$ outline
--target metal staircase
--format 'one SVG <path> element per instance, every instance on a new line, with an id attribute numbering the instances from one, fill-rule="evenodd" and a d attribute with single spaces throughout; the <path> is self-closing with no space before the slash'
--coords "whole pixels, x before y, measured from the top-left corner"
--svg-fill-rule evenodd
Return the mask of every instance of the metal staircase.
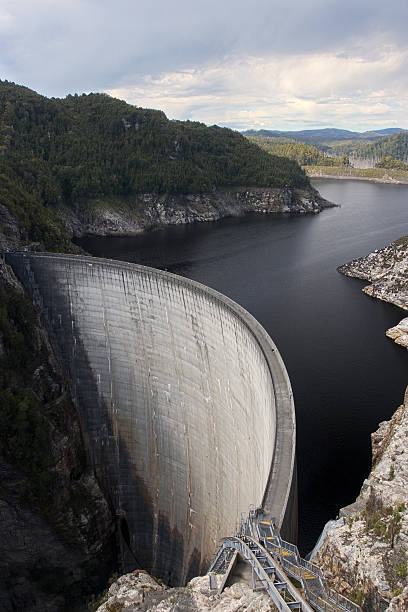
<path id="1" fill-rule="evenodd" d="M 319 567 L 301 557 L 296 546 L 284 540 L 280 537 L 279 531 L 274 525 L 273 521 L 258 520 L 256 526 L 259 541 L 263 542 L 268 551 L 279 560 L 287 574 L 300 582 L 306 598 L 316 611 L 321 612 L 361 612 L 361 608 L 356 604 L 350 600 L 329 588 L 326 583 L 323 573 Z"/>
<path id="2" fill-rule="evenodd" d="M 282 539 L 273 521 L 265 520 L 257 510 L 250 512 L 247 520 L 241 520 L 241 524 L 235 535 L 224 539 L 208 571 L 210 578 L 216 574 L 230 573 L 232 567 L 231 560 L 236 550 L 252 568 L 252 585 L 254 589 L 265 589 L 278 609 L 283 611 L 296 610 L 308 612 L 361 612 L 361 608 L 353 602 L 329 588 L 319 567 L 301 557 L 296 546 Z M 293 585 L 288 577 L 296 580 L 301 586 L 302 592 Z M 223 587 L 226 582 L 227 574 L 222 583 Z"/>
<path id="3" fill-rule="evenodd" d="M 230 555 L 230 551 L 238 551 L 243 559 L 250 564 L 252 571 L 252 583 L 254 590 L 263 589 L 268 593 L 278 610 L 287 612 L 293 610 L 305 612 L 312 612 L 312 608 L 301 598 L 299 593 L 295 587 L 290 583 L 284 573 L 268 552 L 261 544 L 251 537 L 244 534 L 240 534 L 233 537 L 225 538 L 208 572 L 210 576 L 221 567 L 225 567 L 228 563 L 220 561 Z"/>

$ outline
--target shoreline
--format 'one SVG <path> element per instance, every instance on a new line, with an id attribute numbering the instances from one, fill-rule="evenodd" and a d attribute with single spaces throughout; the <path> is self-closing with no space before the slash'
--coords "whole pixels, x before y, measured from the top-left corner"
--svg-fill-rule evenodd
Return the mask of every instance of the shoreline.
<path id="1" fill-rule="evenodd" d="M 408 177 L 405 179 L 396 179 L 392 177 L 385 175 L 382 177 L 366 177 L 350 175 L 336 175 L 316 173 L 309 173 L 306 171 L 308 178 L 313 179 L 321 179 L 344 180 L 350 180 L 365 181 L 379 183 L 383 184 L 402 185 L 408 185 Z"/>
<path id="2" fill-rule="evenodd" d="M 312 555 L 312 561 L 322 568 L 331 587 L 359 602 L 363 612 L 382 609 L 386 612 L 395 612 L 408 609 L 408 586 L 406 580 L 406 572 L 399 573 L 400 558 L 406 563 L 408 551 L 406 493 L 408 478 L 408 463 L 404 450 L 408 424 L 408 387 L 405 392 L 403 403 L 389 420 L 380 422 L 377 430 L 371 434 L 372 452 L 372 467 L 355 501 L 339 510 L 339 518 L 326 524 Z M 385 247 L 342 265 L 336 269 L 346 276 L 369 282 L 361 291 L 371 297 L 390 303 L 406 313 L 408 309 L 407 271 L 408 267 L 408 236 L 404 236 Z M 386 331 L 386 335 L 399 345 L 408 349 L 408 316 L 395 326 Z"/>
<path id="3" fill-rule="evenodd" d="M 132 236 L 173 225 L 181 225 L 199 222 L 209 222 L 232 216 L 239 217 L 251 212 L 267 214 L 316 214 L 327 208 L 337 206 L 322 197 L 311 184 L 304 188 L 290 187 L 238 187 L 222 188 L 210 193 L 141 193 L 126 197 L 95 198 L 84 201 L 76 208 L 61 204 L 54 212 L 57 218 L 62 224 L 69 240 L 92 236 Z M 23 247 L 19 221 L 13 217 L 8 209 L 0 204 L 0 251 L 19 250 Z M 2 225 L 8 230 L 5 234 Z"/>
<path id="4" fill-rule="evenodd" d="M 306 189 L 294 188 L 253 188 L 249 187 L 221 189 L 210 194 L 158 194 L 154 193 L 138 194 L 130 201 L 111 200 L 111 201 L 96 200 L 89 202 L 88 207 L 80 211 L 65 208 L 60 215 L 69 234 L 75 239 L 92 236 L 132 236 L 170 226 L 202 222 L 211 222 L 233 216 L 239 217 L 249 213 L 276 214 L 316 214 L 335 205 L 320 196 L 317 190 L 311 186 Z"/>
<path id="5" fill-rule="evenodd" d="M 338 271 L 346 276 L 370 282 L 361 289 L 366 295 L 391 304 L 399 308 L 406 315 L 408 308 L 408 293 L 406 280 L 408 268 L 408 237 L 401 237 L 390 244 L 363 257 L 351 261 L 338 267 Z M 404 317 L 398 324 L 386 331 L 386 335 L 399 345 L 408 349 L 408 317 Z"/>

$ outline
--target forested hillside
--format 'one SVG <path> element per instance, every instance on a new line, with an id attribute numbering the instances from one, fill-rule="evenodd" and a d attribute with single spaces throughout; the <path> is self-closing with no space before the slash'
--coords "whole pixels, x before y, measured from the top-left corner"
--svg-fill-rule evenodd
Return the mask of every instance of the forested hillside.
<path id="1" fill-rule="evenodd" d="M 382 137 L 374 142 L 369 142 L 366 140 L 350 140 L 331 144 L 330 150 L 337 154 L 350 155 L 360 158 L 367 159 L 379 159 L 385 157 L 390 157 L 406 162 L 408 158 L 408 131 L 401 131 L 403 132 Z"/>
<path id="2" fill-rule="evenodd" d="M 243 133 L 251 140 L 272 154 L 286 156 L 297 161 L 300 165 L 319 165 L 332 166 L 344 163 L 340 158 L 350 156 L 361 159 L 376 160 L 387 157 L 407 163 L 408 159 L 408 132 L 397 128 L 387 128 L 382 130 L 359 133 L 336 129 L 308 130 L 297 132 L 277 132 L 265 130 L 254 131 L 250 130 Z"/>
<path id="3" fill-rule="evenodd" d="M 315 146 L 306 143 L 284 138 L 277 138 L 254 136 L 248 136 L 248 139 L 273 155 L 290 158 L 301 165 L 311 165 L 330 166 L 347 165 L 349 160 L 345 157 L 330 157 L 325 154 Z"/>
<path id="4" fill-rule="evenodd" d="M 286 185 L 304 187 L 309 185 L 307 177 L 295 162 L 268 154 L 239 134 L 228 129 L 191 122 L 169 121 L 161 111 L 138 108 L 103 94 L 76 95 L 61 99 L 48 99 L 24 87 L 0 80 L 0 202 L 17 218 L 28 239 L 40 241 L 48 249 L 60 248 L 65 239 L 62 225 L 53 211 L 58 204 L 77 207 L 88 199 L 107 196 L 127 196 L 137 193 L 208 193 L 219 187 L 236 186 L 282 187 Z"/>
<path id="5" fill-rule="evenodd" d="M 408 131 L 407 131 L 387 136 L 369 145 L 365 145 L 360 151 L 360 156 L 368 158 L 376 158 L 391 157 L 406 162 L 408 159 Z"/>

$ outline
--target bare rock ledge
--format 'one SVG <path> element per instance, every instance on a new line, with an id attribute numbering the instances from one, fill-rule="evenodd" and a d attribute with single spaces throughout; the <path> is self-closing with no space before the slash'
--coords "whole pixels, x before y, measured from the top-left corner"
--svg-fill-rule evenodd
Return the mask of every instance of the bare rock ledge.
<path id="1" fill-rule="evenodd" d="M 210 591 L 208 575 L 194 578 L 184 587 L 168 588 L 144 571 L 138 570 L 122 576 L 112 584 L 103 599 L 103 603 L 97 608 L 97 612 L 137 612 L 188 612 L 201 611 L 224 612 L 236 612 L 244 610 L 251 612 L 269 612 L 276 610 L 266 592 L 255 592 L 243 581 L 226 588 L 220 596 L 216 591 Z"/>
<path id="2" fill-rule="evenodd" d="M 364 257 L 352 261 L 339 267 L 338 271 L 348 276 L 368 280 L 371 284 L 364 287 L 363 291 L 368 295 L 396 305 L 408 312 L 408 235 L 379 250 L 376 250 Z M 396 326 L 388 330 L 386 334 L 398 344 L 408 349 L 408 318 L 405 318 Z"/>
<path id="3" fill-rule="evenodd" d="M 230 216 L 240 216 L 249 212 L 268 213 L 294 213 L 298 214 L 319 213 L 322 209 L 335 206 L 326 200 L 312 187 L 306 189 L 242 187 L 240 188 L 221 188 L 211 193 L 203 194 L 161 194 L 149 193 L 136 195 L 126 200 L 95 200 L 74 209 L 63 209 L 59 211 L 68 230 L 76 237 L 87 235 L 135 235 L 147 230 L 172 225 L 213 221 Z"/>

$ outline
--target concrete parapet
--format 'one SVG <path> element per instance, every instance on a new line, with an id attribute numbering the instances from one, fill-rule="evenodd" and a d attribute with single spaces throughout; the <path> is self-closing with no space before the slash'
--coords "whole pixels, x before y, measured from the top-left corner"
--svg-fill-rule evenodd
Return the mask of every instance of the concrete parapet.
<path id="1" fill-rule="evenodd" d="M 295 417 L 290 383 L 280 355 L 266 332 L 248 312 L 222 294 L 193 281 L 144 266 L 81 256 L 23 253 L 7 253 L 6 259 L 40 308 L 68 378 L 81 421 L 89 459 L 117 515 L 124 571 L 140 566 L 171 584 L 178 584 L 205 570 L 221 536 L 231 535 L 241 514 L 246 514 L 250 505 L 263 506 L 287 532 L 296 516 L 292 483 L 295 471 Z"/>

